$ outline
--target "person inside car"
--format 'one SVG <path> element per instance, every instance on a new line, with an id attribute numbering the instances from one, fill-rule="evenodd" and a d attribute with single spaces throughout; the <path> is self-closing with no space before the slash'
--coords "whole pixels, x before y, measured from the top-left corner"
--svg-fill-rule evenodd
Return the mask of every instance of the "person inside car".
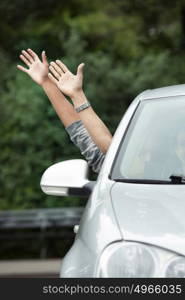
<path id="1" fill-rule="evenodd" d="M 48 97 L 52 105 L 74 144 L 80 149 L 81 153 L 86 159 L 88 163 L 97 174 L 99 172 L 112 139 L 112 135 L 106 126 L 92 108 L 85 95 L 83 89 L 83 71 L 84 65 L 82 62 L 78 67 L 76 76 L 73 74 L 62 61 L 58 60 L 49 64 L 44 50 L 42 53 L 42 60 L 32 49 L 22 50 L 20 58 L 28 68 L 18 65 L 17 68 L 30 76 L 34 82 L 41 86 Z M 71 98 L 73 105 L 67 100 L 65 96 L 69 96 Z"/>

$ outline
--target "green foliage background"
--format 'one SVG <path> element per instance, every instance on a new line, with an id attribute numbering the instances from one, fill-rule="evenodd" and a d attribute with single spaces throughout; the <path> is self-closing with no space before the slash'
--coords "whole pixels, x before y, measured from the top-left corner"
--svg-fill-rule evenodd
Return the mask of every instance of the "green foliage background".
<path id="1" fill-rule="evenodd" d="M 0 164 L 0 209 L 13 209 L 75 205 L 83 205 L 83 201 L 78 199 L 69 199 L 45 196 L 40 189 L 39 183 L 42 174 L 47 167 L 59 161 L 80 157 L 79 152 L 70 141 L 64 128 L 61 124 L 41 88 L 34 83 L 27 76 L 16 69 L 21 49 L 33 48 L 38 54 L 45 50 L 50 61 L 60 57 L 74 73 L 79 63 L 85 62 L 85 78 L 84 89 L 95 110 L 104 121 L 113 133 L 126 109 L 135 96 L 143 90 L 167 85 L 184 83 L 185 71 L 185 1 L 181 0 L 174 1 L 170 0 L 145 0 L 95 0 L 91 1 L 83 0 L 26 0 L 0 0 L 0 26 L 1 30 L 0 41 Z"/>

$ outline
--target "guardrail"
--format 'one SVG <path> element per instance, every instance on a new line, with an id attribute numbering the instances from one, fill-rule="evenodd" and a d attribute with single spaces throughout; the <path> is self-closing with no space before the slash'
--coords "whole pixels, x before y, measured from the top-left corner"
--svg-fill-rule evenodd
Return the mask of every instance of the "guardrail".
<path id="1" fill-rule="evenodd" d="M 17 211 L 16 210 L 4 211 L 0 211 L 0 239 L 1 243 L 0 254 L 0 259 L 20 259 L 21 255 L 25 258 L 33 258 L 25 253 L 29 252 L 33 245 L 37 245 L 36 257 L 34 253 L 33 257 L 44 259 L 52 257 L 62 257 L 68 249 L 72 243 L 75 235 L 72 229 L 75 225 L 79 223 L 84 207 L 63 207 L 65 208 L 33 209 Z M 60 242 L 60 246 L 54 244 Z M 52 246 L 52 250 L 49 250 L 49 257 L 48 255 L 48 251 Z M 16 249 L 16 255 L 14 255 L 14 249 Z M 63 250 L 58 251 L 58 247 Z"/>
<path id="2" fill-rule="evenodd" d="M 58 227 L 73 226 L 74 224 L 79 223 L 84 207 L 66 207 L 64 208 L 53 208 L 45 209 L 47 208 L 39 209 L 33 209 L 17 211 L 16 210 L 0 211 L 0 230 L 4 229 L 25 228 L 45 228 Z"/>

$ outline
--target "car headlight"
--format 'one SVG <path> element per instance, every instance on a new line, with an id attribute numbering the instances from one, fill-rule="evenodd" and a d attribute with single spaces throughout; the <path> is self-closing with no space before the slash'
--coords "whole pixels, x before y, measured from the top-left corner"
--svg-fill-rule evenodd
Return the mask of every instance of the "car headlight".
<path id="1" fill-rule="evenodd" d="M 123 278 L 140 278 L 163 277 L 185 277 L 185 258 L 182 256 L 178 256 L 171 252 L 152 246 L 131 242 L 118 242 L 108 246 L 103 252 L 100 257 L 97 265 L 95 277 Z"/>
<path id="2" fill-rule="evenodd" d="M 165 271 L 166 277 L 179 278 L 185 278 L 185 258 L 181 256 L 177 257 L 176 257 L 170 261 L 166 269 L 166 273 Z"/>

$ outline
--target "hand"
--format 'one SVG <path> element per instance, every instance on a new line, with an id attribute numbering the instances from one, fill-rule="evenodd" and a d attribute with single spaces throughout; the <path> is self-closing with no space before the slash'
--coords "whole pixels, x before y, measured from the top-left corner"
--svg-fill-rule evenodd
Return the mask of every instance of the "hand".
<path id="1" fill-rule="evenodd" d="M 83 71 L 84 63 L 83 63 L 78 66 L 77 73 L 76 75 L 70 72 L 66 65 L 59 60 L 56 60 L 56 64 L 55 62 L 51 62 L 49 68 L 50 71 L 52 72 L 48 74 L 48 76 L 55 85 L 66 95 L 72 98 L 73 98 L 76 93 L 82 90 L 83 80 Z"/>
<path id="2" fill-rule="evenodd" d="M 42 62 L 36 53 L 30 49 L 27 49 L 27 51 L 23 50 L 22 49 L 22 53 L 20 56 L 21 60 L 30 68 L 27 69 L 20 65 L 17 65 L 17 68 L 26 73 L 38 84 L 41 85 L 47 80 L 48 80 L 48 74 L 49 68 L 48 70 L 49 65 L 46 56 L 45 51 L 42 52 Z"/>

